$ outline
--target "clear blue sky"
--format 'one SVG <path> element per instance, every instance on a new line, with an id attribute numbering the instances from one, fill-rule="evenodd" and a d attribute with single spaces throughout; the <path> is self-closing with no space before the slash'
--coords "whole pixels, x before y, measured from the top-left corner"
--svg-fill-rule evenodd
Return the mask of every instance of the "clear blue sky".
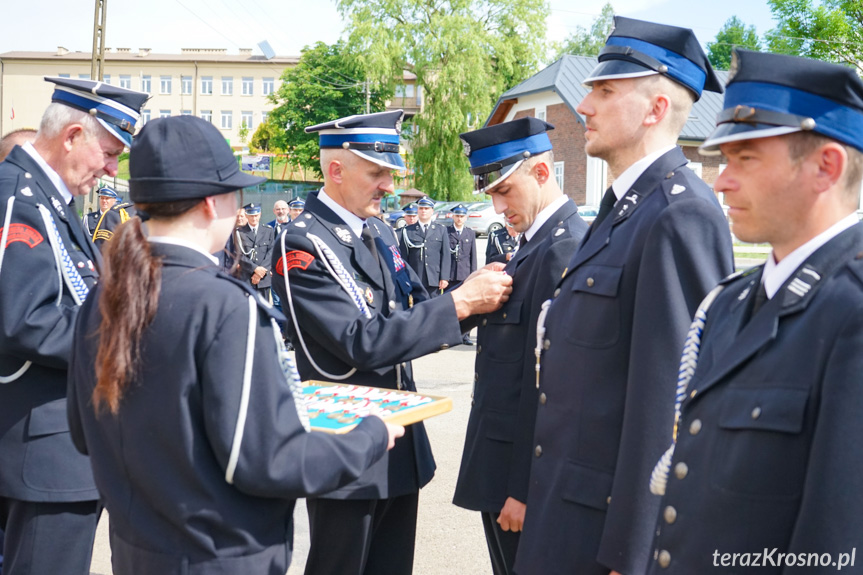
<path id="1" fill-rule="evenodd" d="M 177 53 L 182 48 L 226 48 L 233 54 L 240 48 L 256 48 L 258 42 L 266 38 L 278 55 L 298 55 L 303 46 L 319 41 L 333 43 L 339 38 L 344 28 L 332 0 L 108 0 L 106 47 L 150 48 L 157 52 Z M 0 52 L 24 50 L 53 51 L 60 45 L 74 51 L 91 50 L 94 9 L 94 0 L 9 0 L 0 21 Z M 766 0 L 616 0 L 611 3 L 619 15 L 692 28 L 703 44 L 712 40 L 724 21 L 735 15 L 762 34 L 774 26 Z M 580 25 L 588 28 L 605 2 L 601 0 L 551 0 L 552 13 L 548 20 L 548 39 L 561 40 Z"/>

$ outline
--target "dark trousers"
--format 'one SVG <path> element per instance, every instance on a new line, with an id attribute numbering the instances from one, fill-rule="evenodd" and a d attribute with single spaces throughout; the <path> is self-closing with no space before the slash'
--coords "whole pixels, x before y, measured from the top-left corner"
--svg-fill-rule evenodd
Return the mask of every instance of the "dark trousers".
<path id="1" fill-rule="evenodd" d="M 311 545 L 304 575 L 411 575 L 413 567 L 418 499 L 418 492 L 388 499 L 360 500 L 308 499 L 307 504 L 310 522 Z"/>
<path id="2" fill-rule="evenodd" d="M 88 575 L 90 566 L 97 524 L 101 507 L 97 501 L 73 502 L 32 502 L 0 497 L 0 525 L 4 530 L 3 565 L 2 575 L 62 574 L 77 575 Z"/>
<path id="3" fill-rule="evenodd" d="M 500 513 L 481 512 L 484 530 L 494 575 L 513 575 L 513 570 L 520 534 L 519 532 L 503 531 L 497 521 Z"/>

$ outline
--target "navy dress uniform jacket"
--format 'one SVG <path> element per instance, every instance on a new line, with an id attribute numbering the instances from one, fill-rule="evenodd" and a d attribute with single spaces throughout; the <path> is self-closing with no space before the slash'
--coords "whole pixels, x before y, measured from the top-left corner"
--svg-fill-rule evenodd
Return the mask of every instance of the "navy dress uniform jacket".
<path id="1" fill-rule="evenodd" d="M 863 385 L 863 225 L 857 224 L 829 241 L 810 256 L 774 295 L 750 318 L 751 305 L 760 283 L 761 271 L 730 280 L 709 309 L 697 367 L 687 391 L 668 483 L 661 507 L 655 548 L 669 559 L 668 567 L 662 568 L 653 560 L 650 572 L 682 574 L 717 572 L 734 573 L 836 573 L 837 565 L 820 566 L 821 554 L 831 552 L 833 561 L 859 547 L 863 523 L 863 461 L 859 439 L 863 433 Z M 720 563 L 722 553 L 749 553 L 748 558 L 738 558 L 735 566 Z M 790 567 L 778 554 L 795 554 Z M 818 553 L 819 563 L 811 563 L 810 553 Z M 799 563 L 799 554 L 805 554 L 807 563 Z"/>
<path id="2" fill-rule="evenodd" d="M 0 376 L 8 377 L 22 369 L 26 362 L 33 362 L 18 379 L 0 386 L 0 496 L 27 501 L 63 502 L 97 500 L 98 496 L 88 459 L 76 451 L 71 441 L 66 413 L 66 379 L 72 345 L 74 322 L 80 310 L 67 283 L 59 281 L 57 267 L 45 224 L 37 206 L 43 206 L 49 211 L 72 264 L 88 288 L 96 284 L 98 254 L 81 226 L 80 216 L 70 208 L 37 163 L 21 147 L 16 147 L 0 166 L 0 227 L 6 221 L 10 197 L 14 197 L 8 235 L 0 271 Z"/>
<path id="3" fill-rule="evenodd" d="M 303 430 L 290 389 L 284 379 L 271 319 L 283 317 L 258 297 L 249 285 L 230 277 L 203 255 L 188 247 L 153 243 L 152 253 L 164 258 L 158 311 L 142 337 L 142 373 L 127 389 L 116 416 L 105 410 L 96 415 L 91 398 L 95 383 L 94 365 L 100 338 L 90 336 L 102 321 L 98 304 L 102 292 L 98 287 L 81 308 L 70 371 L 68 415 L 75 444 L 83 452 L 89 452 L 102 500 L 109 513 L 113 568 L 118 575 L 139 574 L 182 575 L 219 573 L 282 574 L 287 570 L 292 550 L 294 498 L 331 490 L 353 479 L 386 451 L 387 433 L 381 421 L 370 418 L 344 438 Z M 248 409 L 232 484 L 225 480 L 241 405 L 250 309 L 248 297 L 258 300 Z"/>
<path id="4" fill-rule="evenodd" d="M 111 240 L 118 226 L 137 214 L 136 210 L 132 203 L 117 203 L 108 210 L 104 215 L 97 218 L 97 225 L 98 229 L 94 229 L 92 237 L 95 246 L 101 250 L 105 250 L 105 244 Z"/>
<path id="5" fill-rule="evenodd" d="M 304 341 L 298 340 L 294 322 L 288 317 L 287 326 L 296 351 L 297 365 L 302 380 L 332 381 L 312 367 L 306 350 L 322 369 L 333 375 L 345 374 L 354 367 L 357 371 L 341 382 L 396 390 L 399 380 L 403 390 L 415 391 L 410 360 L 462 342 L 462 332 L 449 294 L 431 300 L 416 276 L 401 258 L 389 227 L 375 217 L 365 220 L 373 231 L 380 259 L 380 264 L 349 227 L 313 193 L 308 197 L 303 214 L 289 226 L 280 238 L 273 256 L 274 288 L 288 314 L 292 304 Z M 382 499 L 416 492 L 433 478 L 435 466 L 426 432 L 422 422 L 407 426 L 405 434 L 388 453 L 355 482 L 323 497 L 334 499 Z M 353 300 L 330 274 L 309 235 L 317 236 L 329 247 L 356 283 L 371 313 L 371 318 L 364 317 Z M 280 261 L 282 238 L 290 261 L 286 271 Z M 291 295 L 287 295 L 283 273 L 289 272 Z M 417 325 L 424 326 L 422 337 L 418 336 Z"/>
<path id="6" fill-rule="evenodd" d="M 471 327 L 479 323 L 473 399 L 459 475 L 454 498 L 454 504 L 473 510 L 498 513 L 509 496 L 526 503 L 538 392 L 536 388 L 535 361 L 536 323 L 543 302 L 549 298 L 588 227 L 578 214 L 576 205 L 570 200 L 555 212 L 507 265 L 505 272 L 513 278 L 513 290 L 508 301 L 496 312 L 470 319 Z"/>
<path id="7" fill-rule="evenodd" d="M 676 147 L 650 165 L 600 225 L 594 224 L 580 245 L 555 293 L 547 318 L 527 512 L 516 563 L 518 575 L 607 574 L 610 569 L 632 574 L 645 569 L 660 499 L 650 494 L 646 484 L 656 461 L 668 447 L 680 354 L 694 311 L 707 292 L 734 269 L 729 227 L 711 190 L 686 166 L 687 160 Z"/>
<path id="8" fill-rule="evenodd" d="M 449 226 L 447 230 L 449 238 L 449 245 L 451 256 L 451 270 L 449 282 L 462 282 L 473 272 L 477 270 L 476 236 L 476 232 L 464 226 L 459 234 L 454 226 Z"/>
<path id="9" fill-rule="evenodd" d="M 249 281 L 256 268 L 260 266 L 265 268 L 271 273 L 275 241 L 275 230 L 267 225 L 259 225 L 256 234 L 248 224 L 237 229 L 235 233 L 235 244 L 239 242 L 239 254 L 240 278 L 244 280 Z M 272 276 L 269 272 L 254 288 L 261 290 L 272 287 Z"/>
<path id="10" fill-rule="evenodd" d="M 290 219 L 284 223 L 280 223 L 274 219 L 266 224 L 266 226 L 274 230 L 274 237 L 278 237 L 283 229 L 289 225 Z"/>
<path id="11" fill-rule="evenodd" d="M 451 260 L 449 248 L 449 240 L 446 227 L 432 222 L 428 226 L 424 236 L 419 222 L 402 228 L 399 241 L 399 247 L 404 258 L 417 274 L 423 286 L 436 291 L 441 280 L 449 281 L 451 276 Z M 418 246 L 413 249 L 409 244 Z"/>
<path id="12" fill-rule="evenodd" d="M 102 215 L 99 210 L 86 214 L 84 221 L 85 226 L 85 230 L 88 234 L 91 239 L 96 229 L 96 227 Z"/>
<path id="13" fill-rule="evenodd" d="M 494 262 L 498 262 L 507 263 L 506 255 L 516 250 L 518 243 L 517 237 L 510 236 L 506 229 L 493 231 L 488 237 L 488 241 L 486 251 L 486 264 Z"/>

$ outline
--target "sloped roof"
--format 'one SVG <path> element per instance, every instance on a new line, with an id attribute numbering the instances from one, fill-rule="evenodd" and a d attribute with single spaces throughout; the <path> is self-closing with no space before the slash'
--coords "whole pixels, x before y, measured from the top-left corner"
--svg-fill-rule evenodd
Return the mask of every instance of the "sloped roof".
<path id="1" fill-rule="evenodd" d="M 501 95 L 486 123 L 492 119 L 503 102 L 526 96 L 549 91 L 556 92 L 583 125 L 584 117 L 577 113 L 576 108 L 589 90 L 581 83 L 598 63 L 595 57 L 565 55 L 533 76 L 525 80 Z M 694 105 L 688 121 L 680 135 L 681 140 L 704 141 L 713 129 L 716 116 L 722 109 L 724 95 L 705 91 Z M 726 71 L 715 71 L 724 86 L 727 75 Z"/>

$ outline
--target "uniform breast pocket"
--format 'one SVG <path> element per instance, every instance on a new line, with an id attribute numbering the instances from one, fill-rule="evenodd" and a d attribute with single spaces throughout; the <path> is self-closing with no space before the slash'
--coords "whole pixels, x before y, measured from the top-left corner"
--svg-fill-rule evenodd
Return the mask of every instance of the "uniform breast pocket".
<path id="1" fill-rule="evenodd" d="M 774 387 L 761 388 L 730 388 L 725 392 L 719 417 L 717 449 L 713 465 L 713 485 L 723 490 L 743 495 L 782 499 L 798 497 L 802 489 L 808 457 L 809 436 L 803 433 L 808 397 L 808 389 Z"/>
<path id="2" fill-rule="evenodd" d="M 574 272 L 570 278 L 571 301 L 562 300 L 562 312 L 568 325 L 574 328 L 566 330 L 566 336 L 569 341 L 577 345 L 592 348 L 606 348 L 616 344 L 620 335 L 620 301 L 618 295 L 623 268 L 619 267 L 598 265 L 585 265 Z"/>
<path id="3" fill-rule="evenodd" d="M 511 363 L 520 362 L 524 354 L 524 338 L 520 324 L 523 304 L 523 300 L 508 302 L 499 310 L 487 316 L 487 324 L 491 334 L 481 352 L 488 353 L 490 358 L 499 363 Z"/>

